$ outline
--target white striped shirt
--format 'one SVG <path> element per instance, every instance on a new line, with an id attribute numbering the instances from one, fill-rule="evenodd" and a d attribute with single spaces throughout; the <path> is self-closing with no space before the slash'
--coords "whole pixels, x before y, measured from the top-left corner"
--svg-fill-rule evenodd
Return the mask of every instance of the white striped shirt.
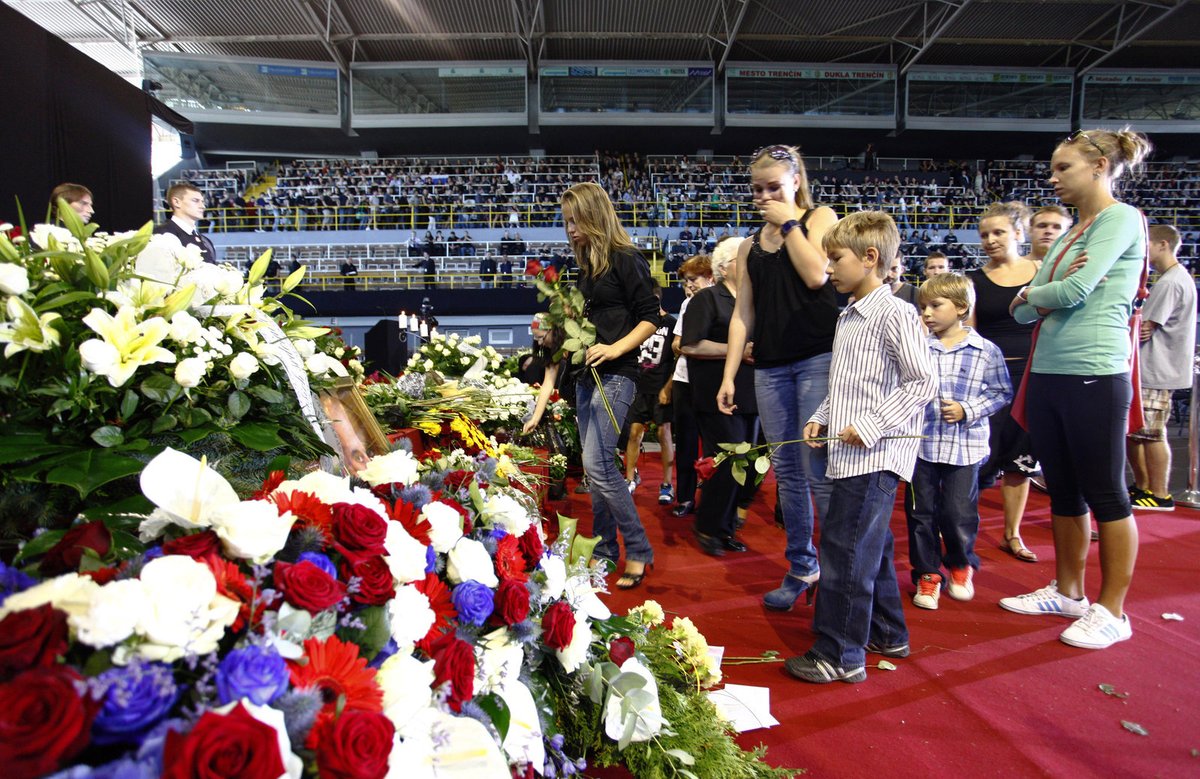
<path id="1" fill-rule="evenodd" d="M 918 452 L 919 438 L 887 439 L 883 436 L 921 435 L 923 408 L 936 397 L 938 386 L 935 369 L 915 308 L 892 295 L 889 285 L 883 285 L 846 308 L 839 317 L 834 340 L 828 394 L 809 421 L 824 425 L 832 437 L 851 424 L 866 446 L 852 446 L 839 441 L 829 442 L 827 476 L 838 480 L 888 470 L 910 481 Z"/>

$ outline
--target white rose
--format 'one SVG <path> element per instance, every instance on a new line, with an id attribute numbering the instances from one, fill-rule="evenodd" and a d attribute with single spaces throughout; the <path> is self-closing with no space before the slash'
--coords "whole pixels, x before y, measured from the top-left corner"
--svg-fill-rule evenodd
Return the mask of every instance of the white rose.
<path id="1" fill-rule="evenodd" d="M 241 352 L 232 359 L 229 365 L 229 370 L 232 377 L 236 380 L 243 380 L 247 378 L 259 369 L 259 362 L 253 355 L 247 352 Z"/>
<path id="2" fill-rule="evenodd" d="M 13 612 L 36 608 L 42 605 L 49 604 L 71 616 L 86 614 L 90 608 L 92 600 L 100 587 L 93 579 L 74 573 L 69 573 L 40 583 L 21 592 L 8 596 L 0 606 L 0 619 Z"/>
<path id="3" fill-rule="evenodd" d="M 81 642 L 95 648 L 102 648 L 116 645 L 133 635 L 140 614 L 146 607 L 148 602 L 143 583 L 139 579 L 117 580 L 103 586 L 93 595 L 88 611 L 84 614 L 70 616 L 69 623 Z"/>
<path id="4" fill-rule="evenodd" d="M 376 675 L 376 680 L 382 690 L 384 713 L 398 729 L 403 728 L 419 712 L 433 705 L 432 687 L 435 680 L 434 661 L 420 661 L 408 653 L 401 652 L 391 656 L 381 665 Z"/>
<path id="5" fill-rule="evenodd" d="M 540 562 L 540 566 L 546 578 L 542 590 L 542 602 L 547 603 L 560 597 L 564 590 L 567 581 L 565 561 L 557 555 L 550 554 L 543 556 Z"/>
<path id="6" fill-rule="evenodd" d="M 392 637 L 400 648 L 401 653 L 409 653 L 413 645 L 424 637 L 434 625 L 436 618 L 427 596 L 412 585 L 396 587 L 396 596 L 387 605 Z"/>
<path id="7" fill-rule="evenodd" d="M 331 505 L 341 502 L 346 502 L 352 498 L 353 493 L 349 485 L 350 477 L 339 477 L 324 471 L 316 470 L 305 474 L 301 479 L 282 482 L 272 493 L 289 493 L 295 491 L 307 493 L 315 497 L 322 502 Z"/>
<path id="8" fill-rule="evenodd" d="M 463 535 L 462 530 L 463 526 L 462 517 L 457 510 L 444 503 L 434 501 L 427 504 L 423 507 L 421 514 L 429 523 L 431 527 L 429 534 L 431 544 L 436 552 L 443 554 L 449 552 Z"/>
<path id="9" fill-rule="evenodd" d="M 106 376 L 112 373 L 120 360 L 120 352 L 116 347 L 106 341 L 98 339 L 90 339 L 80 344 L 78 349 L 83 366 L 87 370 L 102 376 Z"/>
<path id="10" fill-rule="evenodd" d="M 280 754 L 285 771 L 278 779 L 300 779 L 303 773 L 303 760 L 293 752 L 290 738 L 287 732 L 284 712 L 267 706 L 255 704 L 248 699 L 243 698 L 239 701 L 235 701 L 214 710 L 219 714 L 228 714 L 239 702 L 253 718 L 275 730 Z"/>
<path id="11" fill-rule="evenodd" d="M 474 580 L 491 588 L 497 588 L 500 583 L 495 572 L 493 560 L 482 543 L 465 537 L 458 541 L 448 554 L 447 565 L 447 575 L 452 584 L 459 584 L 467 580 Z"/>
<path id="12" fill-rule="evenodd" d="M 418 478 L 418 462 L 409 451 L 397 450 L 384 455 L 373 457 L 362 470 L 358 472 L 358 477 L 372 486 L 378 486 L 384 484 L 397 483 L 408 485 L 415 483 Z"/>
<path id="13" fill-rule="evenodd" d="M 263 564 L 283 548 L 295 520 L 290 511 L 280 515 L 274 502 L 259 500 L 251 500 L 219 507 L 211 516 L 212 526 L 221 540 L 225 552 L 232 557 Z"/>
<path id="14" fill-rule="evenodd" d="M 135 262 L 135 271 L 136 275 L 172 285 L 176 283 L 184 269 L 176 256 L 183 254 L 183 247 L 177 236 L 169 233 L 153 235 L 143 250 L 139 253 Z M 193 302 L 197 302 L 193 297 Z"/>
<path id="15" fill-rule="evenodd" d="M 170 321 L 169 337 L 174 341 L 181 344 L 201 343 L 205 335 L 205 329 L 199 320 L 186 311 L 178 311 L 172 317 Z"/>
<path id="16" fill-rule="evenodd" d="M 237 618 L 239 607 L 236 602 L 218 594 L 214 576 L 206 565 L 184 555 L 171 555 L 155 559 L 145 565 L 140 576 L 149 602 L 138 616 L 137 632 L 147 641 L 135 649 L 146 659 L 172 662 L 188 654 L 205 655 L 215 651 L 226 630 Z"/>
<path id="17" fill-rule="evenodd" d="M 29 288 L 29 281 L 27 272 L 22 266 L 8 262 L 0 264 L 0 291 L 12 295 L 23 295 Z"/>
<path id="18" fill-rule="evenodd" d="M 433 364 L 432 360 L 426 359 L 424 363 L 424 370 L 429 371 L 433 370 Z"/>
<path id="19" fill-rule="evenodd" d="M 427 561 L 427 547 L 412 537 L 404 528 L 400 522 L 388 521 L 384 545 L 386 553 L 384 560 L 395 580 L 400 583 L 404 584 L 425 578 Z"/>
<path id="20" fill-rule="evenodd" d="M 341 377 L 349 376 L 348 372 L 340 362 L 332 357 L 323 353 L 317 353 L 305 360 L 305 367 L 311 374 L 318 377 L 330 374 Z"/>
<path id="21" fill-rule="evenodd" d="M 515 499 L 508 494 L 498 493 L 489 496 L 486 501 L 482 512 L 484 520 L 497 527 L 501 527 L 507 532 L 513 535 L 520 536 L 527 530 L 531 523 L 529 515 L 525 508 Z"/>
<path id="22" fill-rule="evenodd" d="M 177 365 L 174 374 L 174 379 L 181 387 L 188 388 L 197 386 L 203 378 L 207 371 L 207 363 L 202 359 L 193 357 L 181 360 Z"/>
<path id="23" fill-rule="evenodd" d="M 586 615 L 576 612 L 574 616 L 576 620 L 571 640 L 567 647 L 555 652 L 566 673 L 572 673 L 578 669 L 586 659 L 588 649 L 593 639 Z"/>

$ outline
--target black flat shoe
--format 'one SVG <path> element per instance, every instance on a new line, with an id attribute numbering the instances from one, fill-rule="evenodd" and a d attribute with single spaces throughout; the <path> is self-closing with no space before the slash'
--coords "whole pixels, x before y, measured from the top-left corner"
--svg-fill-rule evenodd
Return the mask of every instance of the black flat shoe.
<path id="1" fill-rule="evenodd" d="M 686 501 L 676 505 L 670 512 L 674 517 L 682 517 L 694 513 L 695 510 L 694 501 Z"/>
<path id="2" fill-rule="evenodd" d="M 734 537 L 730 537 L 722 539 L 721 544 L 725 550 L 732 552 L 744 552 L 748 551 L 748 547 L 741 541 Z"/>
<path id="3" fill-rule="evenodd" d="M 721 538 L 700 532 L 693 527 L 693 531 L 698 545 L 705 554 L 716 557 L 722 557 L 725 553 L 725 549 Z"/>

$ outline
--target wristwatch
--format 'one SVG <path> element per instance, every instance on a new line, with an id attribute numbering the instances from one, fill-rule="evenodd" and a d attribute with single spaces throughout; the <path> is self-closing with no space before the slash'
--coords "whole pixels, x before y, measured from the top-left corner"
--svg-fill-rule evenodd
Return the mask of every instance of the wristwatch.
<path id="1" fill-rule="evenodd" d="M 798 220 L 793 219 L 785 221 L 780 228 L 781 237 L 785 237 L 795 228 L 799 226 Z"/>

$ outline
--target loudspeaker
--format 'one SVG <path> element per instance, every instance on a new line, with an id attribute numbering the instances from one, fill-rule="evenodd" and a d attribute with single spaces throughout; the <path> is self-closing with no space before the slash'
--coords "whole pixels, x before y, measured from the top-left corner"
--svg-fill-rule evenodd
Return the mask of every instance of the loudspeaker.
<path id="1" fill-rule="evenodd" d="M 400 339 L 400 331 L 396 318 L 381 320 L 366 332 L 364 338 L 366 369 L 368 373 L 381 369 L 394 377 L 402 372 L 408 360 L 408 343 Z"/>
<path id="2" fill-rule="evenodd" d="M 182 160 L 196 159 L 196 148 L 194 136 L 185 134 L 180 134 L 180 156 Z"/>

